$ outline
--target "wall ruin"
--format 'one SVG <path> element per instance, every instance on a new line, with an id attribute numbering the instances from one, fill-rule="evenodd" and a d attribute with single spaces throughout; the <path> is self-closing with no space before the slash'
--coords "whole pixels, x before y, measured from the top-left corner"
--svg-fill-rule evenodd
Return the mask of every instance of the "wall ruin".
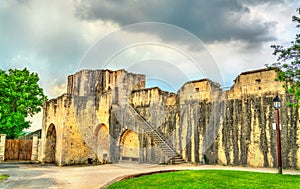
<path id="1" fill-rule="evenodd" d="M 107 70 L 83 70 L 68 77 L 68 86 L 67 93 L 55 99 L 48 101 L 44 106 L 42 141 L 42 154 L 40 161 L 47 162 L 49 151 L 47 145 L 49 141 L 50 128 L 55 127 L 56 136 L 55 147 L 55 162 L 59 165 L 63 165 L 89 163 L 89 158 L 94 163 L 117 163 L 121 161 L 136 161 L 142 163 L 166 163 L 170 161 L 170 156 L 179 157 L 187 162 L 201 163 L 204 156 L 207 164 L 239 165 L 261 167 L 275 167 L 277 163 L 276 133 L 272 128 L 272 124 L 275 120 L 272 100 L 277 94 L 283 101 L 283 106 L 280 110 L 283 167 L 289 167 L 300 168 L 300 135 L 299 110 L 286 106 L 288 101 L 292 101 L 293 97 L 285 92 L 280 83 L 274 81 L 276 74 L 274 70 L 264 69 L 241 73 L 236 79 L 235 84 L 228 90 L 222 90 L 218 84 L 206 79 L 187 82 L 175 93 L 163 91 L 157 87 L 153 88 L 145 88 L 145 75 L 130 73 L 124 70 L 113 71 Z"/>

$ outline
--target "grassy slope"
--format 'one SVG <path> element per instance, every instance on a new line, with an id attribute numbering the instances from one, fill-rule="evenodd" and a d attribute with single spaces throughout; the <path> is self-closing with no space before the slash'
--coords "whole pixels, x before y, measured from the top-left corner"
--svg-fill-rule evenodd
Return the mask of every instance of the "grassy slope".
<path id="1" fill-rule="evenodd" d="M 291 188 L 295 189 L 300 188 L 300 175 L 283 175 L 267 173 L 259 173 L 239 171 L 213 170 L 203 170 L 199 171 L 182 171 L 148 175 L 126 180 L 112 184 L 109 188 L 166 188 L 164 189 L 173 188 Z"/>

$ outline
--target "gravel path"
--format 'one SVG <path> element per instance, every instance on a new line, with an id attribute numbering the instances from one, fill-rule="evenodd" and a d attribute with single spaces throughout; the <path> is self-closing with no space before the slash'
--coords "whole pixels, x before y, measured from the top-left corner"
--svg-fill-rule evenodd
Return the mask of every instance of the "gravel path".
<path id="1" fill-rule="evenodd" d="M 277 173 L 277 169 L 271 168 L 256 168 L 242 167 L 220 166 L 212 166 L 208 165 L 202 166 L 197 166 L 189 164 L 173 165 L 164 166 L 160 165 L 130 164 L 113 164 L 94 166 L 69 166 L 61 167 L 50 165 L 45 165 L 26 163 L 0 163 L 0 174 L 7 174 L 11 176 L 7 180 L 0 182 L 0 188 L 9 189 L 13 188 L 17 189 L 22 188 L 27 188 L 42 189 L 46 188 L 55 189 L 66 188 L 70 189 L 91 188 L 100 188 L 129 175 L 162 171 L 175 170 L 205 170 L 210 169 L 233 170 L 251 171 L 260 172 Z M 283 170 L 284 174 L 300 174 L 300 171 L 294 170 Z"/>

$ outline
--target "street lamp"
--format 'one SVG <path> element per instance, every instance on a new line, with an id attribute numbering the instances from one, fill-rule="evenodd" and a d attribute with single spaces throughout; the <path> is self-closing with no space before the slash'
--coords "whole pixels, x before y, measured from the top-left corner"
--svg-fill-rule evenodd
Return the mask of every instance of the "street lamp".
<path id="1" fill-rule="evenodd" d="M 273 104 L 276 112 L 276 125 L 277 141 L 277 155 L 278 169 L 278 173 L 281 174 L 282 174 L 282 168 L 281 151 L 281 146 L 280 129 L 280 124 L 279 115 L 279 111 L 281 104 L 282 101 L 278 96 L 277 94 L 276 96 L 273 100 Z"/>

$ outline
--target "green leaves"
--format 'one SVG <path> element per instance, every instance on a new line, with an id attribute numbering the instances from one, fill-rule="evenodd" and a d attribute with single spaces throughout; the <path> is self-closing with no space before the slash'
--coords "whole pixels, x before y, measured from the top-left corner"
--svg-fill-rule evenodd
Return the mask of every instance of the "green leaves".
<path id="1" fill-rule="evenodd" d="M 279 69 L 276 69 L 277 75 L 276 81 L 280 81 L 286 83 L 282 86 L 286 89 L 287 92 L 295 95 L 296 97 L 297 102 L 290 102 L 289 104 L 293 105 L 293 106 L 297 107 L 299 106 L 300 94 L 300 34 L 297 34 L 295 40 L 291 42 L 291 47 L 287 48 L 283 48 L 285 47 L 277 45 L 273 45 L 270 47 L 274 49 L 273 55 L 277 55 L 278 56 L 276 65 L 275 66 Z M 300 29 L 300 18 L 296 16 L 292 16 L 292 21 L 296 23 L 296 27 Z M 300 8 L 297 9 L 298 14 L 300 14 Z"/>
<path id="2" fill-rule="evenodd" d="M 0 133 L 6 133 L 8 138 L 15 138 L 21 135 L 24 128 L 30 128 L 30 123 L 24 119 L 29 116 L 32 116 L 36 113 L 40 112 L 44 101 L 47 99 L 43 92 L 43 89 L 39 87 L 38 83 L 39 79 L 38 75 L 35 73 L 31 73 L 26 68 L 22 70 L 10 69 L 7 73 L 1 70 L 0 71 Z"/>

